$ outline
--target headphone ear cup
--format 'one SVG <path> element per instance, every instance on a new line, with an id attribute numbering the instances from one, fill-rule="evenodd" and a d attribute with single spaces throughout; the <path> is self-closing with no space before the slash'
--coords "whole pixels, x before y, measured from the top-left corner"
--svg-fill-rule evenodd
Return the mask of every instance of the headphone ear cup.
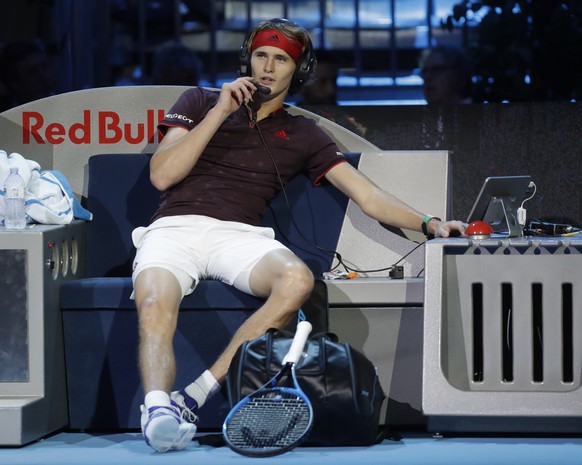
<path id="1" fill-rule="evenodd" d="M 295 72 L 293 80 L 294 84 L 301 85 L 305 83 L 309 78 L 312 72 L 313 68 L 313 61 L 314 61 L 313 57 L 308 56 L 300 61 Z"/>
<path id="2" fill-rule="evenodd" d="M 250 35 L 250 31 L 246 36 L 241 46 L 239 53 L 239 62 L 238 77 L 251 76 L 250 60 L 250 56 L 248 44 L 249 39 Z"/>
<path id="3" fill-rule="evenodd" d="M 311 75 L 314 67 L 315 57 L 312 44 L 309 39 L 306 49 L 299 62 L 295 71 L 293 78 L 293 85 L 300 86 L 307 82 Z"/>

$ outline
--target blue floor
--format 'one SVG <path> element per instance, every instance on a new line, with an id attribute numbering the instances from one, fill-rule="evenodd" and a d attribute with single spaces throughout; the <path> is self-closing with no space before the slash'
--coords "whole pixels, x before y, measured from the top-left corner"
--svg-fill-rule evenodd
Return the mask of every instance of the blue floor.
<path id="1" fill-rule="evenodd" d="M 487 437 L 473 438 L 455 437 L 436 438 L 429 436 L 405 436 L 399 441 L 388 441 L 369 447 L 322 448 L 302 447 L 273 458 L 249 458 L 238 455 L 226 447 L 200 446 L 195 440 L 185 451 L 156 454 L 145 444 L 139 433 L 108 434 L 98 435 L 79 433 L 61 433 L 20 448 L 0 448 L 0 465 L 136 465 L 159 464 L 169 465 L 188 464 L 215 465 L 256 463 L 271 464 L 332 465 L 352 464 L 357 465 L 379 464 L 410 465 L 414 464 L 433 465 L 494 465 L 498 464 L 559 465 L 582 464 L 582 438 L 495 438 Z"/>

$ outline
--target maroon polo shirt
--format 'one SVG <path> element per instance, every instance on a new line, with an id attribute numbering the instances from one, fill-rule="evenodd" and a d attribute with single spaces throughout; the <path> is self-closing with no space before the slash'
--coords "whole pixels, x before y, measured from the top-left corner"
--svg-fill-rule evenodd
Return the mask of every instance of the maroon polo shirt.
<path id="1" fill-rule="evenodd" d="M 212 217 L 221 220 L 236 221 L 257 226 L 268 203 L 281 189 L 275 163 L 283 184 L 300 172 L 305 172 L 315 185 L 319 185 L 326 173 L 337 164 L 346 161 L 331 138 L 310 118 L 290 115 L 283 107 L 253 126 L 250 122 L 247 110 L 244 106 L 228 117 L 211 139 L 197 163 L 184 180 L 161 193 L 160 206 L 153 216 L 152 221 L 165 216 L 197 214 Z M 178 126 L 191 130 L 218 101 L 219 92 L 198 87 L 194 87 L 184 92 L 159 124 L 159 129 L 163 134 L 169 127 Z"/>

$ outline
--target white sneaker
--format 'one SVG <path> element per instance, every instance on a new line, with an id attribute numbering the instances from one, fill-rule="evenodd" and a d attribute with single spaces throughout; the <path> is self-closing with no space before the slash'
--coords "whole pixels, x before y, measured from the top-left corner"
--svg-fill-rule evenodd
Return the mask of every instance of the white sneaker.
<path id="1" fill-rule="evenodd" d="M 143 435 L 145 440 L 148 445 L 158 452 L 165 452 L 171 450 L 181 450 L 187 447 L 190 443 L 196 431 L 196 425 L 183 420 L 175 407 L 165 406 L 154 406 L 147 410 L 143 404 L 140 409 L 142 413 L 141 420 L 141 426 Z"/>

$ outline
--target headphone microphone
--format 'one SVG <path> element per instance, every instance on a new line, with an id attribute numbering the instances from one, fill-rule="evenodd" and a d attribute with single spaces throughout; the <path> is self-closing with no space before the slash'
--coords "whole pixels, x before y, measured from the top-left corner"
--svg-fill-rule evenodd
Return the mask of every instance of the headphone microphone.
<path id="1" fill-rule="evenodd" d="M 265 86 L 262 85 L 255 81 L 252 81 L 252 82 L 257 88 L 257 92 L 258 92 L 263 95 L 268 95 L 271 93 L 271 89 L 269 87 Z"/>

